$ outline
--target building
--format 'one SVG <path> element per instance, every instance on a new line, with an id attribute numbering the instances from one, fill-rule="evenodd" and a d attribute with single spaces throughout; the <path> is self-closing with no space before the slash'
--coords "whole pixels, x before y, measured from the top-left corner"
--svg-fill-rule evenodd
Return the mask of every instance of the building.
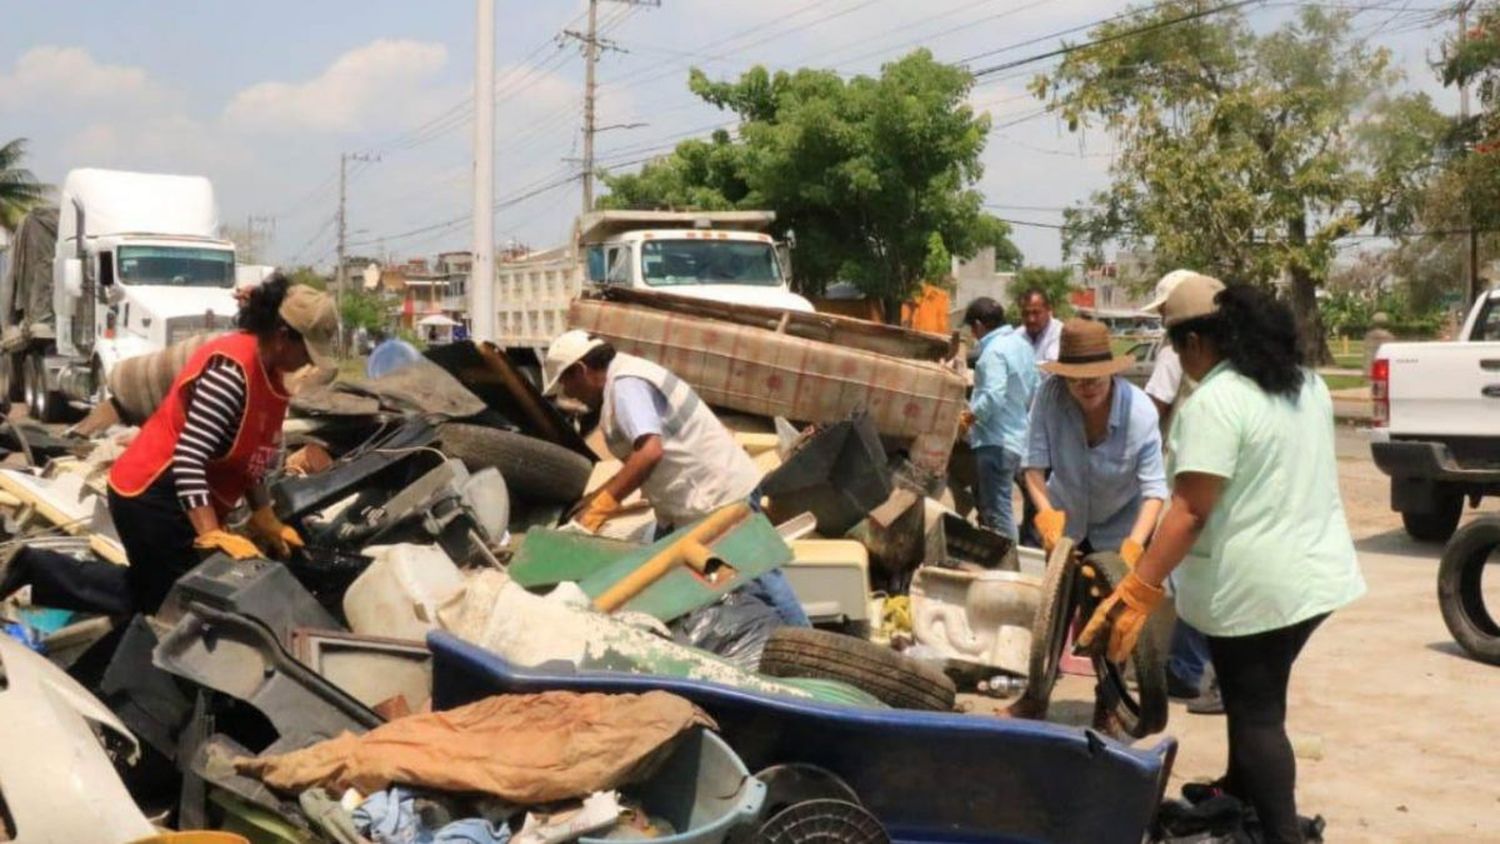
<path id="1" fill-rule="evenodd" d="M 968 260 L 954 259 L 952 265 L 954 288 L 951 298 L 950 325 L 961 326 L 963 312 L 974 299 L 986 296 L 1008 305 L 1019 291 L 1013 289 L 1017 275 L 1008 268 L 999 265 L 994 247 L 985 247 Z"/>

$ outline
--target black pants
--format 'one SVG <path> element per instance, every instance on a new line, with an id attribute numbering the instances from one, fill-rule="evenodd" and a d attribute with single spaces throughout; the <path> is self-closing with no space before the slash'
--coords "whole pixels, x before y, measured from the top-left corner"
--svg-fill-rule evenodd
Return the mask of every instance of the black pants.
<path id="1" fill-rule="evenodd" d="M 128 588 L 135 610 L 151 615 L 158 609 L 177 579 L 203 561 L 203 554 L 194 548 L 196 534 L 176 494 L 176 488 L 170 472 L 166 470 L 157 481 L 136 497 L 121 496 L 110 488 L 108 501 L 112 518 L 130 564 L 127 570 Z"/>
<path id="2" fill-rule="evenodd" d="M 1292 665 L 1315 628 L 1328 616 L 1324 614 L 1290 626 L 1250 636 L 1232 637 L 1207 637 L 1227 716 L 1229 759 L 1223 790 L 1254 806 L 1267 842 L 1303 842 L 1295 807 L 1295 757 L 1285 729 L 1287 691 Z"/>

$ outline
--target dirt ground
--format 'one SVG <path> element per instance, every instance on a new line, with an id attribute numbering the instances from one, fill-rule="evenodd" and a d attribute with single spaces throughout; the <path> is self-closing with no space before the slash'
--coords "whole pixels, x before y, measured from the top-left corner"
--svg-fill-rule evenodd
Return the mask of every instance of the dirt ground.
<path id="1" fill-rule="evenodd" d="M 1343 498 L 1368 585 L 1367 595 L 1347 609 L 1334 614 L 1313 636 L 1295 668 L 1290 694 L 1289 730 L 1298 755 L 1298 811 L 1326 817 L 1328 842 L 1423 841 L 1500 841 L 1500 764 L 1495 742 L 1500 717 L 1500 669 L 1467 659 L 1453 642 L 1441 618 L 1436 599 L 1436 572 L 1442 546 L 1413 542 L 1403 533 L 1399 516 L 1388 509 L 1388 480 L 1372 465 L 1363 431 L 1341 431 L 1339 453 Z M 1182 783 L 1222 775 L 1226 749 L 1223 718 L 1190 714 L 1174 701 L 1167 731 L 1181 743 L 1167 796 L 1176 797 Z M 1057 711 L 1087 719 L 1092 698 L 1092 678 L 1065 677 L 1053 698 Z M 1500 601 L 1500 591 L 1490 586 L 1491 606 Z M 1500 510 L 1496 502 L 1485 502 L 1484 511 Z M 1140 742 L 1148 747 L 1160 739 L 1152 736 Z"/>

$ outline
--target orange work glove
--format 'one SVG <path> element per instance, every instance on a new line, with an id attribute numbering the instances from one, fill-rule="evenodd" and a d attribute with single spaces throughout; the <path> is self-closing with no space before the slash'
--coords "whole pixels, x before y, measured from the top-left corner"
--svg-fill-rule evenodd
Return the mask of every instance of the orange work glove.
<path id="1" fill-rule="evenodd" d="M 1133 570 L 1140 559 L 1144 552 L 1144 547 L 1133 539 L 1127 538 L 1121 545 L 1118 552 L 1120 557 L 1127 567 Z"/>
<path id="2" fill-rule="evenodd" d="M 1034 519 L 1034 525 L 1043 542 L 1044 551 L 1050 553 L 1063 536 L 1066 525 L 1066 512 L 1048 508 L 1039 510 Z"/>
<path id="3" fill-rule="evenodd" d="M 253 511 L 247 526 L 247 530 L 253 540 L 272 556 L 278 559 L 285 559 L 290 556 L 292 549 L 305 547 L 305 543 L 295 529 L 283 523 L 276 516 L 269 505 Z"/>
<path id="4" fill-rule="evenodd" d="M 601 489 L 598 493 L 588 500 L 574 519 L 578 523 L 591 533 L 597 533 L 602 526 L 619 508 L 619 503 L 614 496 L 605 489 Z"/>
<path id="5" fill-rule="evenodd" d="M 260 550 L 247 538 L 219 529 L 215 529 L 199 535 L 194 542 L 194 548 L 211 551 L 221 551 L 236 560 L 243 561 L 261 558 Z"/>
<path id="6" fill-rule="evenodd" d="M 958 437 L 961 439 L 966 437 L 976 420 L 974 413 L 970 410 L 966 408 L 961 411 L 959 422 Z"/>
<path id="7" fill-rule="evenodd" d="M 1165 597 L 1164 589 L 1147 584 L 1132 571 L 1098 607 L 1077 640 L 1077 651 L 1091 655 L 1105 654 L 1110 663 L 1124 663 L 1131 654 L 1149 616 Z"/>

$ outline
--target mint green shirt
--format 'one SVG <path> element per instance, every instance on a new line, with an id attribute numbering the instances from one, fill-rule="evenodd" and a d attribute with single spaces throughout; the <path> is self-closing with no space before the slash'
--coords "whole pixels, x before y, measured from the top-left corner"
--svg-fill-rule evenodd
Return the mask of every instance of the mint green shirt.
<path id="1" fill-rule="evenodd" d="M 1193 548 L 1174 574 L 1178 614 L 1194 627 L 1212 636 L 1245 636 L 1285 627 L 1344 606 L 1363 594 L 1365 587 L 1342 506 L 1337 474 L 1331 397 L 1322 379 L 1308 369 L 1297 401 L 1265 393 L 1253 381 L 1222 362 L 1208 374 L 1175 415 L 1170 434 L 1169 477 L 1191 471 L 1225 478 L 1224 490 Z"/>

